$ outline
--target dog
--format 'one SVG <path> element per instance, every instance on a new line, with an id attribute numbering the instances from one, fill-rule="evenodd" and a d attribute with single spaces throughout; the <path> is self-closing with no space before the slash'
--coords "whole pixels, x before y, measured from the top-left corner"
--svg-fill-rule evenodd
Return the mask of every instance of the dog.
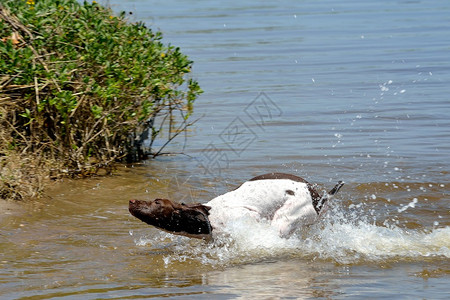
<path id="1" fill-rule="evenodd" d="M 287 238 L 297 229 L 317 222 L 327 209 L 328 202 L 340 189 L 345 184 L 340 180 L 330 192 L 320 195 L 312 184 L 299 176 L 282 173 L 269 173 L 252 178 L 245 182 L 236 189 L 215 198 L 205 204 L 198 203 L 194 204 L 177 203 L 167 199 L 156 199 L 152 201 L 129 200 L 129 212 L 135 217 L 148 224 L 173 234 L 183 235 L 190 237 L 211 240 L 214 233 L 220 232 L 232 221 L 245 216 L 258 220 L 267 220 L 277 231 L 281 237 Z"/>

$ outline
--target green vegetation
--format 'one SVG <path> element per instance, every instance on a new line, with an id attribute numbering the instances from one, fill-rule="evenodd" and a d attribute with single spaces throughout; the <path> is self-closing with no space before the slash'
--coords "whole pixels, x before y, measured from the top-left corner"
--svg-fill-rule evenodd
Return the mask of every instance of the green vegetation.
<path id="1" fill-rule="evenodd" d="M 0 198 L 23 198 L 31 192 L 17 192 L 22 182 L 34 182 L 34 191 L 42 189 L 42 181 L 36 171 L 40 170 L 57 177 L 62 174 L 80 176 L 95 174 L 100 170 L 109 170 L 117 160 L 137 161 L 149 155 L 154 156 L 160 154 L 162 149 L 152 150 L 153 142 L 157 137 L 166 139 L 165 145 L 189 126 L 188 119 L 191 114 L 194 100 L 202 92 L 197 81 L 189 78 L 192 62 L 175 47 L 162 44 L 161 32 L 154 32 L 141 23 L 127 23 L 124 12 L 117 16 L 95 2 L 81 4 L 74 0 L 5 0 L 0 5 L 0 140 Z M 143 142 L 148 136 L 150 144 L 145 147 Z"/>

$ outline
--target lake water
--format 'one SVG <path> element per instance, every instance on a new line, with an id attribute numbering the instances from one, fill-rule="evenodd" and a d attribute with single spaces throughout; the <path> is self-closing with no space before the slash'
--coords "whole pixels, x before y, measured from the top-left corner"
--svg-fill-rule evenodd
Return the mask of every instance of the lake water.
<path id="1" fill-rule="evenodd" d="M 131 11 L 130 19 L 162 30 L 165 42 L 178 46 L 195 62 L 192 76 L 198 79 L 205 92 L 196 102 L 194 118 L 200 118 L 185 137 L 181 137 L 166 150 L 185 154 L 161 157 L 121 169 L 116 176 L 79 181 L 64 181 L 51 188 L 50 197 L 22 206 L 23 214 L 7 216 L 1 220 L 0 243 L 0 299 L 135 299 L 154 298 L 209 299 L 250 298 L 273 299 L 286 298 L 359 299 L 363 298 L 408 299 L 448 299 L 450 270 L 450 173 L 450 1 L 222 1 L 110 1 L 114 11 Z M 294 173 L 328 190 L 340 179 L 347 183 L 332 203 L 328 215 L 319 223 L 298 233 L 290 239 L 281 239 L 264 224 L 236 223 L 233 237 L 210 244 L 161 232 L 131 217 L 127 210 L 128 200 L 134 198 L 148 200 L 159 197 L 188 202 L 205 202 L 256 175 L 272 171 Z"/>

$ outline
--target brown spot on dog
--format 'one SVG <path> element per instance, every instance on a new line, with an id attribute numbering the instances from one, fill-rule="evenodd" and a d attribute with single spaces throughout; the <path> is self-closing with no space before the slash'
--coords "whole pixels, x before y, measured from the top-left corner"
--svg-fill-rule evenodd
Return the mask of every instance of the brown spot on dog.
<path id="1" fill-rule="evenodd" d="M 291 190 L 286 190 L 286 194 L 294 196 L 295 194 L 295 192 Z"/>

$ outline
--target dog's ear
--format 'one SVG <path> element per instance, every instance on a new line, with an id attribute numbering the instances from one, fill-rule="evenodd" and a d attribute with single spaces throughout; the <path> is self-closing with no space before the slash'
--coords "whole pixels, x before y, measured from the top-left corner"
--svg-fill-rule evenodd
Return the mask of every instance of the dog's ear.
<path id="1" fill-rule="evenodd" d="M 190 235 L 207 235 L 211 234 L 212 230 L 208 217 L 208 213 L 209 207 L 202 205 L 198 206 L 193 206 L 185 207 L 184 209 L 178 210 L 173 214 L 173 220 L 176 225 L 177 229 L 172 231 L 178 232 L 182 232 L 186 233 Z"/>
<path id="2" fill-rule="evenodd" d="M 200 205 L 202 204 L 191 207 L 193 208 L 204 213 L 207 217 L 209 215 L 209 211 L 211 208 L 210 206 Z"/>

